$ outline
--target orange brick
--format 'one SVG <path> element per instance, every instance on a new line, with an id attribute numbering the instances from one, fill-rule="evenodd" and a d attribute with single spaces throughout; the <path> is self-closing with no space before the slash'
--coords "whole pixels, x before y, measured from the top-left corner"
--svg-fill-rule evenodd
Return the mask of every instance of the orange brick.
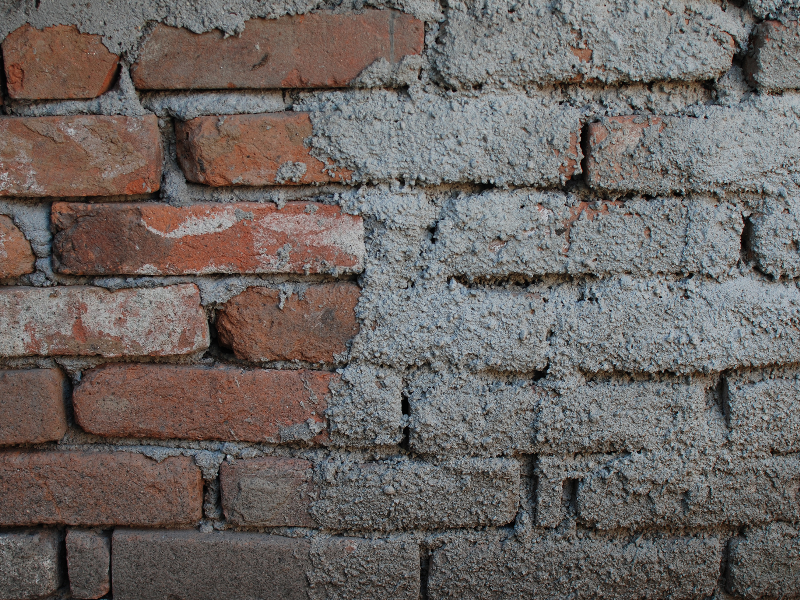
<path id="1" fill-rule="evenodd" d="M 91 196 L 128 195 L 148 193 L 159 190 L 162 165 L 162 151 L 156 115 L 133 117 L 91 115 L 87 116 L 31 117 L 0 117 L 0 196 Z"/>
<path id="2" fill-rule="evenodd" d="M 221 464 L 220 476 L 222 503 L 226 518 L 236 526 L 298 526 L 315 527 L 316 523 L 309 513 L 309 506 L 318 494 L 318 489 L 312 480 L 312 466 L 309 461 L 289 458 L 265 457 Z"/>
<path id="3" fill-rule="evenodd" d="M 343 87 L 349 85 L 362 70 L 381 58 L 395 64 L 405 55 L 421 54 L 424 43 L 424 24 L 416 18 L 390 10 L 367 10 L 359 14 L 318 13 L 270 19 L 255 19 L 247 22 L 241 35 L 227 37 L 219 31 L 200 34 L 158 24 L 145 43 L 138 60 L 132 67 L 132 77 L 137 88 L 145 89 L 305 88 Z"/>
<path id="4" fill-rule="evenodd" d="M 200 470 L 189 457 L 170 457 L 158 463 L 142 455 L 123 452 L 83 452 L 79 451 L 32 452 L 13 451 L 0 454 L 0 526 L 59 525 L 104 526 L 161 526 L 192 525 L 200 519 L 203 493 L 203 485 Z"/>
<path id="5" fill-rule="evenodd" d="M 31 249 L 31 245 L 9 217 L 0 214 L 0 278 L 6 278 L 17 277 L 34 271 L 35 257 Z"/>
<path id="6" fill-rule="evenodd" d="M 228 301 L 221 310 L 216 321 L 221 344 L 232 348 L 237 357 L 252 361 L 300 360 L 315 363 L 329 363 L 335 361 L 335 355 L 347 352 L 347 343 L 358 333 L 359 327 L 355 318 L 355 308 L 360 296 L 360 289 L 357 285 L 349 283 L 310 285 L 305 292 L 302 299 L 295 295 L 281 301 L 279 290 L 260 288 L 250 288 Z"/>
<path id="7" fill-rule="evenodd" d="M 65 403 L 65 379 L 58 369 L 0 370 L 0 445 L 32 443 L 60 440 L 67 430 Z"/>
<path id="8" fill-rule="evenodd" d="M 27 24 L 13 31 L 3 42 L 2 46 L 9 97 L 16 99 L 85 99 L 97 97 L 110 88 L 116 74 L 119 58 L 103 45 L 101 36 L 80 33 L 75 26 L 58 25 L 39 30 Z"/>
<path id="9" fill-rule="evenodd" d="M 159 356 L 187 354 L 208 348 L 209 342 L 208 326 L 197 288 L 192 283 L 158 288 L 123 289 L 113 293 L 101 288 L 85 286 L 62 286 L 50 288 L 15 287 L 0 288 L 0 356 L 21 356 L 96 355 L 109 357 L 128 356 Z"/>
<path id="10" fill-rule="evenodd" d="M 178 159 L 188 180 L 212 186 L 294 184 L 305 184 L 347 180 L 351 174 L 346 171 L 333 172 L 324 163 L 310 154 L 310 150 L 303 141 L 312 135 L 312 125 L 308 114 L 300 112 L 271 113 L 272 114 L 201 117 L 176 124 L 177 150 Z"/>
<path id="11" fill-rule="evenodd" d="M 115 365 L 89 371 L 72 395 L 77 424 L 92 434 L 122 437 L 174 438 L 198 440 L 234 440 L 277 443 L 300 440 L 318 442 L 327 439 L 324 412 L 326 408 L 330 383 L 339 376 L 326 372 L 299 370 L 246 370 L 234 367 L 205 367 L 162 365 Z"/>
<path id="12" fill-rule="evenodd" d="M 156 275 L 227 273 L 304 273 L 361 272 L 364 258 L 363 223 L 360 217 L 343 214 L 340 208 L 311 202 L 290 202 L 280 210 L 273 204 L 248 203 L 234 204 L 204 204 L 182 207 L 148 203 L 138 204 L 95 204 L 55 203 L 51 215 L 56 236 L 54 246 L 59 272 L 79 275 L 133 274 Z"/>

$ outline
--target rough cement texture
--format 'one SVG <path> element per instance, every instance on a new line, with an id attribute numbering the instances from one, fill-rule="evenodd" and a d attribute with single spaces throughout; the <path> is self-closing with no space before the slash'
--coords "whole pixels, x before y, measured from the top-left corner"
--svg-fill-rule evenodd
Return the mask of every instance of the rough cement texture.
<path id="1" fill-rule="evenodd" d="M 749 217 L 752 225 L 751 248 L 759 269 L 775 278 L 786 277 L 794 278 L 800 275 L 800 236 L 797 231 L 800 227 L 800 198 L 794 195 L 784 198 L 769 197 L 763 202 L 761 213 Z"/>
<path id="2" fill-rule="evenodd" d="M 729 576 L 727 590 L 749 600 L 764 598 L 783 598 L 788 599 L 800 597 L 800 530 L 785 523 L 773 523 L 763 528 L 750 528 L 744 531 L 744 537 L 733 538 L 730 543 L 728 563 Z"/>
<path id="3" fill-rule="evenodd" d="M 485 532 L 455 536 L 433 553 L 428 589 L 430 599 L 451 598 L 482 600 L 495 600 L 531 597 L 553 600 L 559 599 L 610 598 L 625 600 L 652 598 L 689 599 L 707 596 L 713 592 L 718 578 L 722 549 L 719 538 L 712 536 L 691 537 L 662 535 L 613 538 L 582 531 L 532 535 L 524 541 L 502 530 L 490 530 Z"/>
<path id="4" fill-rule="evenodd" d="M 442 463 L 437 465 L 398 457 L 379 462 L 360 464 L 346 459 L 332 460 L 322 464 L 316 469 L 320 483 L 320 499 L 311 504 L 311 514 L 321 526 L 336 530 L 364 530 L 387 531 L 412 528 L 428 529 L 504 525 L 513 521 L 517 508 L 517 492 L 519 484 L 519 466 L 516 461 L 493 459 L 466 459 Z"/>
<path id="5" fill-rule="evenodd" d="M 447 84 L 468 86 L 489 83 L 571 82 L 593 80 L 609 83 L 680 79 L 685 81 L 713 79 L 729 68 L 737 43 L 746 44 L 748 27 L 742 10 L 729 5 L 724 9 L 713 2 L 661 0 L 611 3 L 600 0 L 568 0 L 554 3 L 546 0 L 497 0 L 490 2 L 448 2 L 434 62 Z"/>
<path id="6" fill-rule="evenodd" d="M 236 92 L 157 92 L 142 94 L 141 99 L 142 106 L 162 118 L 171 117 L 185 121 L 201 116 L 216 115 L 253 114 L 283 111 L 291 105 L 285 101 L 283 92 L 277 91 L 240 91 Z"/>
<path id="7" fill-rule="evenodd" d="M 11 600 L 19 598 L 38 598 L 48 596 L 56 592 L 61 584 L 62 578 L 60 567 L 60 552 L 61 536 L 58 531 L 47 529 L 6 531 L 0 533 L 0 598 Z"/>
<path id="8" fill-rule="evenodd" d="M 772 91 L 800 88 L 800 59 L 797 55 L 800 51 L 800 25 L 797 20 L 788 19 L 784 22 L 778 21 L 769 21 L 761 23 L 756 29 L 754 42 L 745 64 L 750 79 L 760 89 Z"/>
<path id="9" fill-rule="evenodd" d="M 420 92 L 405 94 L 387 91 L 320 94 L 306 100 L 296 110 L 310 110 L 314 133 L 311 142 L 313 153 L 322 159 L 333 161 L 337 167 L 353 171 L 352 182 L 378 182 L 396 180 L 426 184 L 465 182 L 489 183 L 502 187 L 508 185 L 556 185 L 580 172 L 581 151 L 577 144 L 581 115 L 576 109 L 558 104 L 547 98 L 517 94 L 481 96 Z"/>
<path id="10" fill-rule="evenodd" d="M 789 9 L 800 8 L 800 1 L 796 0 L 748 0 L 748 4 L 750 8 L 757 17 L 762 18 L 772 15 L 776 15 Z"/>

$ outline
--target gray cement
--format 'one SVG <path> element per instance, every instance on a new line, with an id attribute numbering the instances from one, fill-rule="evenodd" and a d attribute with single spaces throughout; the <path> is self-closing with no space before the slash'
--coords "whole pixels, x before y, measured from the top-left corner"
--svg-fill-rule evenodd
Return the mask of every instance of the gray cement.
<path id="1" fill-rule="evenodd" d="M 776 16 L 783 12 L 791 9 L 800 8 L 800 0 L 748 0 L 748 4 L 753 13 L 759 18 L 766 18 L 772 16 Z"/>
<path id="2" fill-rule="evenodd" d="M 730 544 L 728 563 L 728 590 L 737 596 L 752 600 L 769 597 L 790 599 L 800 597 L 800 530 L 785 523 L 774 523 L 762 528 L 750 528 L 745 531 L 743 537 L 734 538 Z"/>

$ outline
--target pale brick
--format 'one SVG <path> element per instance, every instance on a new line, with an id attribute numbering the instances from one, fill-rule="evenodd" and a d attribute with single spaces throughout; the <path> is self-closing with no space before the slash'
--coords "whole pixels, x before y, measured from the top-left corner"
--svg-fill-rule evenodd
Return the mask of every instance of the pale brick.
<path id="1" fill-rule="evenodd" d="M 593 187 L 618 192 L 636 192 L 655 195 L 678 191 L 777 191 L 791 184 L 800 185 L 800 155 L 797 151 L 800 141 L 800 95 L 758 97 L 733 107 L 714 106 L 700 107 L 692 111 L 692 116 L 666 116 L 662 117 L 634 116 L 605 118 L 589 127 L 587 171 L 587 181 Z"/>
<path id="2" fill-rule="evenodd" d="M 504 525 L 513 522 L 517 511 L 520 473 L 518 462 L 511 460 L 487 459 L 466 459 L 437 465 L 405 459 L 390 459 L 371 463 L 334 462 L 324 463 L 318 468 L 321 481 L 320 498 L 311 505 L 311 514 L 322 527 L 338 530 L 370 530 L 387 531 L 418 528 L 425 529 Z"/>
<path id="3" fill-rule="evenodd" d="M 783 22 L 779 21 L 765 21 L 757 26 L 749 55 L 745 64 L 745 68 L 750 80 L 761 89 L 775 91 L 779 90 L 800 88 L 800 21 L 787 19 Z"/>
<path id="4" fill-rule="evenodd" d="M 661 0 L 647 0 L 634 3 L 610 3 L 599 0 L 569 0 L 557 3 L 539 0 L 520 3 L 513 0 L 500 0 L 489 4 L 470 0 L 448 4 L 434 63 L 449 84 L 468 86 L 509 82 L 517 84 L 593 81 L 616 83 L 633 81 L 680 80 L 685 81 L 715 79 L 730 67 L 737 40 L 747 39 L 742 11 L 729 7 L 727 11 L 715 4 L 707 3 L 701 9 L 696 2 L 665 2 Z"/>
<path id="5" fill-rule="evenodd" d="M 172 597 L 189 597 L 195 600 L 241 597 L 279 600 L 416 600 L 419 592 L 419 549 L 413 539 L 405 537 L 369 540 L 356 538 L 287 538 L 257 533 L 220 532 L 207 534 L 191 531 L 116 530 L 113 539 L 113 586 L 115 600 L 161 600 Z"/>
<path id="6" fill-rule="evenodd" d="M 428 184 L 467 182 L 492 183 L 498 185 L 557 185 L 581 172 L 580 163 L 583 156 L 579 144 L 581 114 L 579 110 L 541 97 L 505 93 L 471 97 L 416 93 L 412 95 L 381 91 L 370 93 L 326 93 L 307 99 L 302 110 L 310 110 L 313 127 L 312 147 L 316 150 L 315 154 L 332 160 L 337 166 L 354 172 L 351 182 L 374 182 L 400 179 Z"/>
<path id="7" fill-rule="evenodd" d="M 17 277 L 34 271 L 35 257 L 32 251 L 30 243 L 9 217 L 0 214 L 0 279 L 5 278 Z"/>
<path id="8" fill-rule="evenodd" d="M 110 577 L 111 541 L 109 535 L 97 531 L 76 529 L 67 530 L 66 538 L 67 560 L 70 589 L 73 599 L 92 600 L 100 598 L 110 592 Z"/>
<path id="9" fill-rule="evenodd" d="M 680 536 L 658 535 L 627 537 L 608 537 L 588 532 L 548 534 L 533 534 L 526 540 L 499 530 L 456 535 L 433 554 L 428 584 L 428 597 L 432 600 L 451 598 L 470 600 L 529 598 L 551 598 L 592 599 L 600 597 L 621 600 L 638 600 L 642 598 L 679 600 L 710 596 L 714 590 L 719 576 L 722 548 L 720 540 L 713 536 Z"/>
<path id="10" fill-rule="evenodd" d="M 800 276 L 800 198 L 792 197 L 787 199 L 769 198 L 765 200 L 759 212 L 750 216 L 749 220 L 751 224 L 750 249 L 759 269 L 775 278 L 788 277 L 792 278 Z"/>
<path id="11" fill-rule="evenodd" d="M 717 276 L 730 270 L 740 258 L 741 214 L 730 204 L 700 197 L 695 199 L 665 198 L 619 202 L 582 202 L 575 196 L 558 192 L 488 192 L 478 195 L 464 195 L 450 201 L 445 207 L 436 228 L 436 242 L 430 250 L 430 258 L 441 263 L 440 274 L 463 275 L 473 278 L 518 275 L 528 276 L 552 273 L 584 274 L 701 272 Z"/>
<path id="12" fill-rule="evenodd" d="M 797 503 L 797 495 L 800 488 L 800 460 L 796 457 L 742 458 L 740 454 L 715 451 L 692 458 L 681 456 L 678 452 L 663 451 L 652 453 L 636 453 L 604 463 L 580 482 L 576 502 L 578 518 L 589 525 L 601 529 L 730 525 L 734 526 L 763 524 L 775 520 L 800 521 L 800 508 Z"/>
<path id="13" fill-rule="evenodd" d="M 744 536 L 731 539 L 728 562 L 727 590 L 732 593 L 749 600 L 756 600 L 770 598 L 781 598 L 790 599 L 800 597 L 800 530 L 786 523 L 773 523 L 765 527 L 745 530 Z"/>
<path id="14" fill-rule="evenodd" d="M 192 353 L 207 348 L 209 344 L 208 324 L 201 306 L 198 288 L 191 283 L 157 288 L 126 289 L 114 292 L 95 287 L 81 286 L 47 288 L 13 287 L 0 290 L 0 356 L 65 355 L 97 355 L 109 357 L 132 356 L 161 356 Z"/>
<path id="15" fill-rule="evenodd" d="M 279 209 L 273 204 L 247 203 L 225 204 L 195 204 L 186 208 L 159 204 L 93 204 L 55 203 L 52 209 L 52 219 L 55 232 L 54 248 L 59 272 L 78 275 L 165 275 L 231 273 L 314 273 L 339 274 L 361 272 L 364 258 L 363 225 L 361 218 L 343 214 L 338 207 L 311 202 L 291 202 Z"/>
<path id="16" fill-rule="evenodd" d="M 11 600 L 48 597 L 57 591 L 62 582 L 60 548 L 61 536 L 57 530 L 36 530 L 0 532 L 0 599 Z"/>

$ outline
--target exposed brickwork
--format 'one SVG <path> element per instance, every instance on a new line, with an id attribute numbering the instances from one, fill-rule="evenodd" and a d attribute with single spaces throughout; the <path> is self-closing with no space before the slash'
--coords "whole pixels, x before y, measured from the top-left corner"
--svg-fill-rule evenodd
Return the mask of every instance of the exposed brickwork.
<path id="1" fill-rule="evenodd" d="M 294 184 L 317 183 L 348 180 L 350 173 L 345 170 L 336 170 L 312 155 L 304 140 L 312 135 L 312 126 L 308 113 L 277 113 L 266 115 L 236 115 L 228 117 L 200 117 L 176 125 L 178 159 L 188 180 L 212 186 Z"/>
<path id="2" fill-rule="evenodd" d="M 272 205 L 241 203 L 228 205 L 208 204 L 181 208 L 156 204 L 78 204 L 58 203 L 53 206 L 52 219 L 56 230 L 55 253 L 59 261 L 59 272 L 78 275 L 104 275 L 129 274 L 160 275 L 228 273 L 344 273 L 362 271 L 364 257 L 363 226 L 361 218 L 342 214 L 340 208 L 311 202 L 292 202 L 280 209 Z"/>
<path id="3" fill-rule="evenodd" d="M 0 508 L 0 526 L 26 526 L 36 524 L 90 526 L 193 526 L 199 518 L 203 492 L 200 471 L 189 457 L 170 457 L 158 463 L 141 455 L 124 452 L 58 451 L 46 452 L 6 451 L 0 455 L 0 491 L 6 500 Z"/>
<path id="4" fill-rule="evenodd" d="M 159 25 L 148 38 L 132 71 L 134 84 L 142 89 L 311 88 L 346 87 L 366 68 L 380 59 L 393 63 L 399 62 L 405 55 L 420 55 L 423 46 L 424 23 L 410 16 L 390 10 L 367 10 L 360 14 L 341 14 L 321 13 L 284 17 L 273 20 L 261 19 L 248 21 L 241 36 L 228 37 L 217 31 L 198 35 L 187 30 Z"/>
<path id="5" fill-rule="evenodd" d="M 144 194 L 157 191 L 160 186 L 162 155 L 160 137 L 155 116 L 148 115 L 142 117 L 92 116 L 38 117 L 0 117 L 0 170 L 4 175 L 0 182 L 0 196 L 99 196 Z"/>
<path id="6" fill-rule="evenodd" d="M 74 598 L 82 600 L 92 600 L 101 598 L 110 592 L 110 579 L 111 541 L 109 536 L 96 531 L 70 528 L 66 534 L 66 545 L 68 573 L 71 593 Z"/>
<path id="7" fill-rule="evenodd" d="M 58 369 L 31 369 L 29 370 L 12 370 L 0 371 L 0 445 L 27 444 L 60 440 L 67 430 L 65 395 L 65 378 Z"/>
<path id="8" fill-rule="evenodd" d="M 249 370 L 233 367 L 201 367 L 158 365 L 115 365 L 87 372 L 72 396 L 76 423 L 91 434 L 116 437 L 140 437 L 164 439 L 222 440 L 233 439 L 245 441 L 278 443 L 296 441 L 319 442 L 325 440 L 325 413 L 331 382 L 338 378 L 332 373 L 309 371 Z"/>
<path id="9" fill-rule="evenodd" d="M 5 278 L 17 277 L 34 271 L 35 258 L 31 249 L 31 245 L 10 218 L 0 215 L 0 279 Z"/>
<path id="10" fill-rule="evenodd" d="M 60 552 L 61 536 L 58 531 L 51 529 L 33 529 L 24 531 L 0 532 L 0 563 L 2 570 L 0 577 L 0 598 L 40 598 L 49 596 L 57 591 L 62 581 L 60 566 L 61 557 Z"/>
<path id="11" fill-rule="evenodd" d="M 264 288 L 251 288 L 233 298 L 222 307 L 217 319 L 217 326 L 222 344 L 232 348 L 237 357 L 253 361 L 298 360 L 320 363 L 338 361 L 337 356 L 346 352 L 348 343 L 358 332 L 359 328 L 355 318 L 355 308 L 361 292 L 357 285 L 346 283 L 309 286 L 302 294 L 281 298 L 281 291 Z"/>
<path id="12" fill-rule="evenodd" d="M 189 284 L 147 289 L 135 289 L 110 292 L 96 287 L 82 286 L 54 288 L 10 287 L 0 291 L 0 356 L 98 355 L 109 357 L 132 356 L 161 356 L 190 353 L 207 348 L 209 341 L 208 325 L 199 303 L 197 287 Z"/>
<path id="13" fill-rule="evenodd" d="M 81 33 L 73 26 L 55 26 L 39 30 L 26 24 L 8 35 L 2 44 L 3 57 L 9 96 L 15 99 L 55 99 L 94 98 L 107 91 L 113 82 L 120 57 L 110 52 L 103 44 L 100 36 Z"/>

